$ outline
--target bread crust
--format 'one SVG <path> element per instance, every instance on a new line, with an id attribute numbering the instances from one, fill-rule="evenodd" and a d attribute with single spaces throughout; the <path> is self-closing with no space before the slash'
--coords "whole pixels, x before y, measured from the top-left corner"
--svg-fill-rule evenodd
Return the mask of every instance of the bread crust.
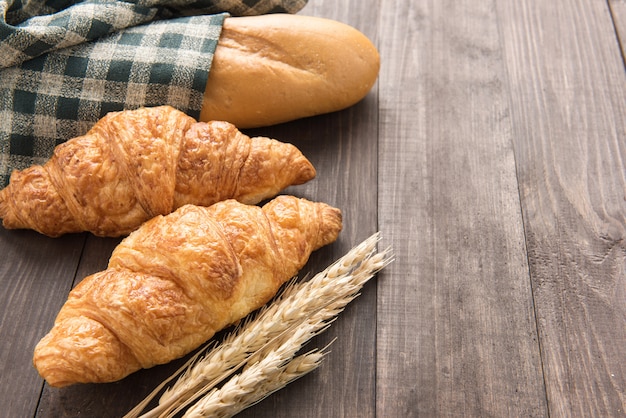
<path id="1" fill-rule="evenodd" d="M 365 97 L 374 84 L 379 72 L 380 60 L 378 50 L 366 36 L 351 26 L 329 19 L 299 15 L 271 14 L 262 16 L 226 18 L 206 86 L 200 121 L 223 120 L 231 122 L 240 128 L 261 127 L 344 109 L 356 103 Z"/>

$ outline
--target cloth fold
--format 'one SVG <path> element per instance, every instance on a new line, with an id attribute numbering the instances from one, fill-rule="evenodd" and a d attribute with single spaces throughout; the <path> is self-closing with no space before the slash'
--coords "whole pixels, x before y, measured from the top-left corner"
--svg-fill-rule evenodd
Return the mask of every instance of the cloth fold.
<path id="1" fill-rule="evenodd" d="M 211 64 L 225 18 L 229 16 L 246 16 L 270 13 L 297 13 L 308 0 L 94 0 L 79 1 L 59 0 L 0 0 L 0 144 L 0 189 L 7 184 L 12 170 L 43 163 L 50 157 L 55 146 L 66 140 L 83 134 L 99 119 L 109 112 L 146 106 L 169 104 L 197 119 Z"/>

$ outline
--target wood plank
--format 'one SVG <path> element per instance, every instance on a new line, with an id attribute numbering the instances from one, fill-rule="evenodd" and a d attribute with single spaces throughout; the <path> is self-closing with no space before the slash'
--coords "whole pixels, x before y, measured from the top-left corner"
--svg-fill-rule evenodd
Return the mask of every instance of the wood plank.
<path id="1" fill-rule="evenodd" d="M 377 136 L 374 128 L 376 121 L 376 102 L 373 97 L 351 109 L 330 115 L 321 116 L 274 128 L 278 138 L 299 138 L 294 143 L 311 159 L 318 172 L 317 178 L 309 184 L 296 188 L 293 193 L 309 199 L 323 201 L 341 208 L 343 213 L 344 228 L 337 242 L 313 254 L 309 263 L 301 272 L 315 274 L 344 254 L 351 248 L 377 230 L 376 193 L 372 185 L 376 184 L 376 164 Z M 375 416 L 376 284 L 371 283 L 364 288 L 360 297 L 351 303 L 329 330 L 311 341 L 310 347 L 323 347 L 333 341 L 330 354 L 324 361 L 320 369 L 288 386 L 253 408 L 242 413 L 240 417 L 357 417 Z"/>
<path id="2" fill-rule="evenodd" d="M 380 44 L 383 66 L 379 82 L 380 114 L 379 218 L 381 231 L 395 250 L 396 260 L 379 278 L 378 329 L 377 416 L 545 416 L 547 410 L 536 331 L 513 154 L 507 84 L 494 1 L 445 1 L 437 2 L 382 2 Z"/>
<path id="3" fill-rule="evenodd" d="M 32 357 L 35 346 L 48 330 L 52 323 L 70 288 L 84 241 L 84 235 L 73 235 L 55 239 L 48 238 L 31 231 L 11 231 L 0 228 L 0 252 L 2 259 L 0 266 L 0 286 L 3 290 L 0 294 L 0 363 L 2 367 L 2 378 L 0 382 L 0 402 L 3 416 L 18 417 L 33 416 L 44 381 L 39 376 L 32 364 Z"/>
<path id="4" fill-rule="evenodd" d="M 626 274 L 624 268 L 626 225 L 626 88 L 626 74 L 607 2 L 574 1 L 566 7 L 556 2 L 534 1 L 503 1 L 497 2 L 511 89 L 511 102 L 516 154 L 532 281 L 535 298 L 550 413 L 551 417 L 592 416 L 624 416 L 626 401 Z"/>
<path id="5" fill-rule="evenodd" d="M 344 228 L 337 243 L 314 254 L 304 272 L 317 272 L 342 255 L 353 246 L 377 231 L 377 195 L 376 191 L 378 138 L 377 134 L 378 112 L 377 88 L 376 85 L 362 102 L 344 111 L 307 119 L 262 130 L 261 134 L 274 133 L 276 138 L 294 142 L 313 163 L 318 173 L 317 178 L 309 184 L 297 187 L 294 193 L 310 199 L 323 201 L 341 208 L 343 212 Z M 358 299 L 351 303 L 329 330 L 311 342 L 311 347 L 322 347 L 334 340 L 330 353 L 320 369 L 283 389 L 252 409 L 241 414 L 242 417 L 362 417 L 375 416 L 376 284 L 370 282 Z M 357 28 L 376 44 L 378 7 L 375 1 L 350 0 L 346 1 L 317 0 L 309 3 L 299 14 L 315 16 L 337 20 Z"/>

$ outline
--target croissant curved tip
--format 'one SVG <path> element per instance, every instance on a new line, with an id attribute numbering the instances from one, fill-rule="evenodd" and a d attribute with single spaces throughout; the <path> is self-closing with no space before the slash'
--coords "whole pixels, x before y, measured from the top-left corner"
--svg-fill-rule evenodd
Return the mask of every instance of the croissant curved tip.
<path id="1" fill-rule="evenodd" d="M 315 178 L 317 173 L 316 174 L 316 170 L 310 161 L 303 156 L 302 157 L 301 169 L 298 172 L 298 176 L 294 180 L 293 184 L 298 185 L 303 184 Z"/>
<path id="2" fill-rule="evenodd" d="M 316 177 L 316 170 L 312 163 L 307 158 L 298 147 L 293 144 L 286 142 L 282 142 L 273 139 L 265 138 L 269 143 L 275 152 L 274 156 L 283 156 L 276 160 L 280 162 L 277 168 L 286 174 L 285 181 L 286 185 L 298 185 L 306 183 Z"/>
<path id="3" fill-rule="evenodd" d="M 40 375 L 52 387 L 63 387 L 79 383 L 109 383 L 120 379 L 141 368 L 126 346 L 122 344 L 115 334 L 97 321 L 81 315 L 68 317 L 58 322 L 39 342 L 35 348 L 33 356 L 33 364 Z"/>
<path id="4" fill-rule="evenodd" d="M 288 228 L 292 228 L 300 222 L 301 217 L 309 217 L 312 219 L 317 219 L 315 231 L 316 236 L 312 245 L 315 250 L 336 241 L 343 227 L 342 218 L 342 212 L 340 209 L 323 202 L 317 202 L 302 198 L 290 195 L 280 195 L 275 198 L 264 205 L 263 210 L 269 213 L 274 213 L 277 221 Z"/>
<path id="5" fill-rule="evenodd" d="M 320 229 L 320 247 L 327 245 L 333 242 L 338 238 L 339 234 L 343 228 L 342 213 L 340 209 L 326 204 L 321 204 L 321 210 L 322 226 Z"/>
<path id="6" fill-rule="evenodd" d="M 68 386 L 73 383 L 70 379 L 67 379 L 66 374 L 63 370 L 63 366 L 65 363 L 62 358 L 56 351 L 48 346 L 48 341 L 52 340 L 52 335 L 49 333 L 39 342 L 35 348 L 32 363 L 39 374 L 51 387 L 63 387 Z M 54 361 L 49 361 L 50 357 L 54 359 Z"/>

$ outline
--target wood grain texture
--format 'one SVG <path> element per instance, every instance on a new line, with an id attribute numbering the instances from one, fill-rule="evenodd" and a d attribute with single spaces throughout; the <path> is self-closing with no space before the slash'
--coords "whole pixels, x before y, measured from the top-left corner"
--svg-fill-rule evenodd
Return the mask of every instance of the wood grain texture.
<path id="1" fill-rule="evenodd" d="M 495 0 L 342 1 L 311 0 L 301 13 L 335 19 L 359 28 L 380 48 L 382 64 L 379 81 L 364 101 L 344 111 L 247 132 L 294 143 L 314 163 L 319 175 L 311 182 L 285 192 L 333 204 L 344 211 L 344 230 L 336 243 L 313 254 L 302 274 L 317 272 L 378 229 L 383 233 L 382 247 L 393 246 L 395 259 L 311 346 L 321 347 L 335 340 L 321 368 L 242 413 L 241 417 L 604 417 L 625 417 L 626 391 L 626 73 L 623 59 L 626 29 L 625 0 L 574 0 L 570 2 Z M 80 234 L 52 239 L 27 231 L 0 231 L 0 406 L 0 416 L 49 418 L 66 417 L 120 417 L 185 360 L 141 371 L 115 384 L 81 385 L 59 390 L 45 386 L 32 366 L 32 349 L 50 327 L 70 288 L 87 275 L 104 268 L 117 241 Z"/>
<path id="2" fill-rule="evenodd" d="M 401 2 L 381 3 L 381 44 L 383 68 L 380 78 L 380 124 L 379 209 L 381 230 L 396 251 L 396 260 L 379 281 L 377 416 L 492 416 L 496 417 L 545 416 L 547 410 L 543 384 L 516 179 L 506 78 L 494 1 Z"/>
<path id="3" fill-rule="evenodd" d="M 337 242 L 313 255 L 310 264 L 302 273 L 319 271 L 377 230 L 377 197 L 376 189 L 378 149 L 377 122 L 378 102 L 376 85 L 363 101 L 343 111 L 256 131 L 261 131 L 297 145 L 315 166 L 318 174 L 315 180 L 302 186 L 288 189 L 309 199 L 321 200 L 341 208 L 343 214 L 344 228 Z M 364 289 L 360 297 L 348 306 L 329 330 L 311 342 L 311 347 L 322 347 L 332 342 L 331 353 L 318 370 L 273 395 L 256 407 L 241 414 L 242 417 L 264 416 L 273 417 L 363 417 L 374 416 L 376 399 L 375 388 L 376 358 L 376 284 L 371 282 Z M 310 1 L 300 14 L 333 19 L 350 25 L 361 31 L 376 44 L 377 27 L 376 23 L 377 9 L 369 2 L 351 0 L 339 2 L 328 0 Z"/>
<path id="4" fill-rule="evenodd" d="M 0 363 L 1 367 L 0 392 L 1 415 L 20 417 L 33 416 L 43 384 L 32 363 L 32 353 L 36 344 L 52 324 L 56 313 L 64 301 L 71 285 L 84 241 L 84 235 L 72 235 L 56 240 L 42 236 L 32 231 L 10 231 L 0 228 L 0 289 Z"/>
<path id="5" fill-rule="evenodd" d="M 626 400 L 626 277 L 625 271 L 626 197 L 626 76 L 607 2 L 574 1 L 566 8 L 555 2 L 533 1 L 499 1 L 498 5 L 510 83 L 515 145 L 531 275 L 537 311 L 548 400 L 552 417 L 590 416 L 623 417 Z"/>

